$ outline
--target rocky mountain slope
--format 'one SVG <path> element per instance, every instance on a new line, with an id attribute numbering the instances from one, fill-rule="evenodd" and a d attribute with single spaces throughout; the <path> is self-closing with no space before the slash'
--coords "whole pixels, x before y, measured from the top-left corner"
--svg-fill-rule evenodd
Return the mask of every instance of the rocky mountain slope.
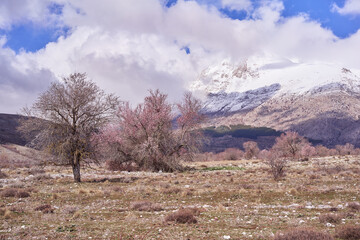
<path id="1" fill-rule="evenodd" d="M 281 131 L 294 130 L 307 137 L 318 141 L 327 146 L 333 146 L 337 144 L 351 143 L 360 146 L 360 71 L 356 69 L 349 69 L 337 64 L 319 63 L 301 63 L 285 59 L 270 57 L 255 57 L 239 64 L 231 64 L 227 60 L 216 66 L 212 66 L 204 70 L 199 76 L 197 80 L 192 83 L 191 87 L 192 91 L 205 93 L 206 95 L 203 111 L 211 117 L 208 124 L 213 126 L 244 124 L 259 127 L 269 127 Z"/>

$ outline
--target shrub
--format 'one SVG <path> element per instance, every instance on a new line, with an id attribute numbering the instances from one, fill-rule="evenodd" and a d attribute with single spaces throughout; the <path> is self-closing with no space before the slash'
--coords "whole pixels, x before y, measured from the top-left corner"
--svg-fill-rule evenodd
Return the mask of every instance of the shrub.
<path id="1" fill-rule="evenodd" d="M 3 216 L 5 214 L 6 210 L 5 208 L 0 208 L 0 216 Z"/>
<path id="2" fill-rule="evenodd" d="M 131 203 L 130 207 L 132 210 L 141 211 L 162 211 L 163 209 L 160 204 L 153 203 L 148 201 L 139 201 Z"/>
<path id="3" fill-rule="evenodd" d="M 257 143 L 253 141 L 249 141 L 244 143 L 243 142 L 243 147 L 245 152 L 244 157 L 247 159 L 249 159 L 257 157 L 260 151 Z"/>
<path id="4" fill-rule="evenodd" d="M 350 202 L 352 203 L 348 203 L 348 208 L 352 210 L 353 211 L 360 211 L 360 204 L 357 202 Z"/>
<path id="5" fill-rule="evenodd" d="M 223 152 L 223 156 L 225 160 L 236 160 L 240 159 L 244 156 L 244 152 L 239 149 L 235 148 L 228 148 Z"/>
<path id="6" fill-rule="evenodd" d="M 340 165 L 336 165 L 336 166 L 324 168 L 323 169 L 326 173 L 331 175 L 341 173 L 339 172 L 345 171 L 345 168 L 344 167 Z"/>
<path id="7" fill-rule="evenodd" d="M 13 215 L 13 214 L 10 210 L 6 209 L 4 213 L 4 218 L 6 219 L 10 219 Z"/>
<path id="8" fill-rule="evenodd" d="M 323 214 L 319 216 L 319 219 L 321 223 L 330 223 L 337 224 L 341 222 L 342 216 L 341 216 L 337 214 Z"/>
<path id="9" fill-rule="evenodd" d="M 167 194 L 176 194 L 181 192 L 182 190 L 180 188 L 176 187 L 169 187 L 171 188 L 166 188 L 162 190 L 162 193 Z"/>
<path id="10" fill-rule="evenodd" d="M 350 225 L 345 225 L 336 229 L 336 232 L 335 237 L 340 238 L 338 239 L 351 240 L 359 240 L 360 238 L 360 226 Z"/>
<path id="11" fill-rule="evenodd" d="M 293 229 L 286 231 L 282 233 L 277 233 L 275 236 L 274 240 L 334 240 L 334 239 L 331 235 L 311 229 L 301 228 L 296 228 L 298 229 Z"/>
<path id="12" fill-rule="evenodd" d="M 35 208 L 34 210 L 37 211 L 41 211 L 43 213 L 53 213 L 54 211 L 54 209 L 52 209 L 51 205 L 47 204 L 43 204 L 45 205 L 41 205 Z"/>
<path id="13" fill-rule="evenodd" d="M 115 186 L 110 189 L 114 192 L 123 193 L 125 192 L 123 188 L 119 186 Z"/>
<path id="14" fill-rule="evenodd" d="M 63 207 L 62 211 L 67 214 L 73 214 L 78 211 L 78 207 L 70 205 L 67 205 Z"/>
<path id="15" fill-rule="evenodd" d="M 7 178 L 8 177 L 7 174 L 3 173 L 0 168 L 0 179 Z"/>
<path id="16" fill-rule="evenodd" d="M 6 188 L 8 189 L 4 189 L 1 193 L 1 196 L 4 197 L 16 197 L 16 196 L 18 192 L 18 190 L 14 188 Z"/>
<path id="17" fill-rule="evenodd" d="M 339 209 L 336 207 L 332 207 L 328 210 L 332 212 L 337 212 Z"/>
<path id="18" fill-rule="evenodd" d="M 17 192 L 16 196 L 20 198 L 25 198 L 30 197 L 30 196 L 29 192 L 25 191 L 21 191 L 21 190 Z"/>
<path id="19" fill-rule="evenodd" d="M 197 223 L 197 218 L 196 220 L 195 216 L 200 214 L 200 210 L 197 208 L 184 208 L 177 211 L 166 216 L 165 219 L 166 222 L 185 223 Z"/>
<path id="20" fill-rule="evenodd" d="M 5 168 L 9 168 L 13 166 L 14 164 L 12 160 L 10 160 L 10 157 L 9 159 L 8 154 L 1 152 L 0 155 L 0 167 Z"/>

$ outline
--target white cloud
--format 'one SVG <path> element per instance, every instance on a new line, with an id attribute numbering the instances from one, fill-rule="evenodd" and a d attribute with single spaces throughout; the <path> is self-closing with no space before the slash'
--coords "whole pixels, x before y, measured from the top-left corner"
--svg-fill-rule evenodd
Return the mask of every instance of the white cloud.
<path id="1" fill-rule="evenodd" d="M 39 93 L 45 90 L 49 86 L 50 82 L 56 79 L 50 70 L 46 69 L 38 68 L 36 63 L 26 60 L 26 64 L 20 60 L 12 50 L 1 48 L 0 49 L 0 112 L 14 113 L 19 112 L 21 108 L 31 104 L 36 98 Z"/>
<path id="2" fill-rule="evenodd" d="M 0 0 L 0 29 L 10 29 L 13 24 L 18 24 L 26 22 L 32 22 L 37 24 L 46 25 L 52 24 L 56 23 L 56 15 L 52 14 L 48 6 L 53 2 L 50 0 Z"/>
<path id="3" fill-rule="evenodd" d="M 249 11 L 253 8 L 252 3 L 250 0 L 221 0 L 222 2 L 222 7 L 224 8 L 228 8 L 232 10 L 242 10 Z"/>
<path id="4" fill-rule="evenodd" d="M 84 72 L 108 92 L 114 92 L 124 100 L 130 100 L 133 104 L 141 101 L 149 89 L 159 88 L 170 95 L 171 100 L 179 99 L 183 92 L 205 67 L 220 62 L 225 58 L 234 61 L 240 61 L 254 55 L 268 53 L 302 61 L 319 61 L 340 63 L 347 67 L 360 68 L 360 63 L 357 59 L 357 54 L 360 50 L 360 31 L 345 39 L 338 39 L 330 30 L 322 28 L 320 24 L 304 15 L 288 18 L 280 17 L 284 7 L 281 1 L 264 1 L 261 6 L 251 11 L 252 17 L 241 21 L 227 18 L 213 6 L 192 1 L 180 0 L 170 8 L 165 8 L 162 1 L 154 0 L 103 0 L 100 5 L 97 0 L 57 0 L 58 3 L 64 4 L 63 14 L 57 20 L 71 27 L 70 36 L 59 38 L 57 42 L 49 43 L 45 48 L 33 53 L 23 52 L 16 54 L 12 51 L 3 47 L 7 38 L 0 38 L 0 55 L 2 78 L 0 79 L 1 91 L 8 95 L 0 95 L 0 111 L 17 112 L 19 106 L 27 101 L 20 96 L 29 96 L 28 106 L 54 77 L 61 78 L 75 71 Z M 190 47 L 191 55 L 182 50 L 184 46 Z M 18 19 L 15 14 L 13 19 L 7 20 L 10 24 Z M 9 107 L 10 102 L 16 104 Z"/>
<path id="5" fill-rule="evenodd" d="M 360 1 L 358 0 L 346 0 L 344 5 L 343 7 L 339 7 L 336 3 L 333 4 L 332 9 L 334 11 L 340 13 L 338 14 L 347 15 L 359 15 L 360 13 Z"/>

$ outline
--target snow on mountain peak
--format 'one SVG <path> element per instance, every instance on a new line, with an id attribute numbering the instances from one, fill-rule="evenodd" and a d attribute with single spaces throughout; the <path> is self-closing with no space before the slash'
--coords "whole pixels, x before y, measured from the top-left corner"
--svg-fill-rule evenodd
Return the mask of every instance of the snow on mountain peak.
<path id="1" fill-rule="evenodd" d="M 360 70 L 350 70 L 339 65 L 327 63 L 300 63 L 285 58 L 263 57 L 254 57 L 237 64 L 233 64 L 225 60 L 219 65 L 209 67 L 203 70 L 196 80 L 190 85 L 190 90 L 195 91 L 201 91 L 207 94 L 223 93 L 231 93 L 235 92 L 240 93 L 250 91 L 277 84 L 281 86 L 280 90 L 275 95 L 294 94 L 308 94 L 321 93 L 325 91 L 336 91 L 340 90 L 351 91 L 360 91 L 360 79 L 356 74 L 360 75 Z"/>

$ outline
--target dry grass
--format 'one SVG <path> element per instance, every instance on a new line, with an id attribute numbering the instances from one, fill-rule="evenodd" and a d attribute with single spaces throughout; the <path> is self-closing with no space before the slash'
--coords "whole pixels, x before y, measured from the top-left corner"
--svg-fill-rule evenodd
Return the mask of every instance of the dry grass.
<path id="1" fill-rule="evenodd" d="M 334 239 L 330 234 L 322 232 L 312 229 L 301 228 L 299 229 L 291 229 L 283 233 L 279 233 L 275 236 L 274 240 L 332 240 Z"/>
<path id="2" fill-rule="evenodd" d="M 131 210 L 140 211 L 149 211 L 147 212 L 156 211 L 162 211 L 163 209 L 160 204 L 154 203 L 147 201 L 135 201 L 137 202 L 133 202 L 130 204 L 130 208 Z"/>
<path id="3" fill-rule="evenodd" d="M 353 225 L 344 225 L 346 226 L 342 226 L 336 229 L 336 234 L 335 236 L 340 239 L 349 240 L 359 240 L 360 238 L 360 227 L 358 224 L 357 226 Z"/>
<path id="4" fill-rule="evenodd" d="M 221 239 L 228 236 L 232 239 L 274 239 L 274 234 L 278 237 L 284 236 L 288 229 L 304 229 L 321 233 L 327 233 L 335 238 L 336 232 L 340 237 L 342 226 L 360 226 L 360 213 L 358 206 L 360 191 L 360 171 L 351 171 L 360 167 L 360 161 L 355 157 L 348 157 L 348 161 L 337 158 L 317 158 L 304 162 L 290 162 L 287 171 L 287 176 L 279 181 L 274 181 L 265 164 L 260 160 L 219 161 L 211 162 L 192 162 L 188 164 L 196 170 L 178 173 L 122 172 L 109 171 L 103 168 L 82 170 L 84 183 L 73 183 L 71 168 L 48 166 L 41 168 L 2 168 L 2 172 L 9 176 L 5 179 L 0 179 L 0 238 L 19 240 L 42 239 L 115 239 Z M 29 192 L 30 196 L 26 198 L 18 198 L 19 191 Z M 349 227 L 346 231 L 354 235 L 354 229 Z"/>

